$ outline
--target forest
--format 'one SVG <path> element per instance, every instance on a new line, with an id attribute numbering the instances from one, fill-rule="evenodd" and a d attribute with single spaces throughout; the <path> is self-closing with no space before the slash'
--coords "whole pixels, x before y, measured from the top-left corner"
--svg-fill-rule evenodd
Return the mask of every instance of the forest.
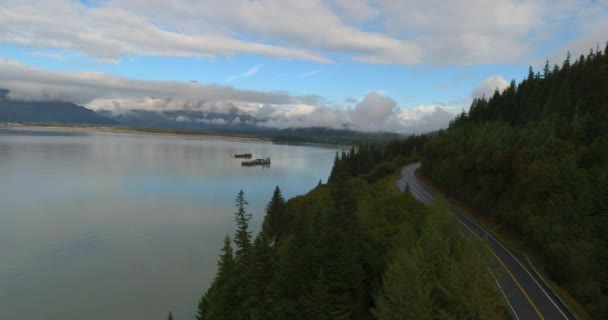
<path id="1" fill-rule="evenodd" d="M 367 145 L 336 155 L 334 166 L 327 183 L 321 183 L 307 194 L 285 201 L 278 186 L 267 206 L 261 231 L 254 236 L 250 230 L 249 222 L 252 213 L 248 212 L 245 195 L 241 192 L 236 196 L 235 209 L 236 232 L 225 237 L 218 261 L 218 271 L 213 281 L 199 301 L 197 319 L 482 319 L 507 319 L 506 310 L 491 273 L 483 263 L 488 251 L 480 249 L 484 244 L 462 236 L 443 202 L 439 201 L 431 207 L 426 207 L 409 194 L 398 192 L 394 185 L 396 174 L 404 164 L 412 161 L 427 139 L 423 136 L 381 145 Z"/>
<path id="2" fill-rule="evenodd" d="M 218 271 L 213 281 L 199 301 L 197 319 L 502 319 L 509 317 L 491 275 L 484 266 L 485 256 L 484 244 L 462 237 L 442 200 L 427 208 L 407 193 L 399 193 L 393 185 L 399 170 L 406 163 L 422 161 L 422 173 L 450 195 L 461 200 L 514 233 L 542 257 L 542 266 L 552 280 L 568 291 L 595 318 L 608 319 L 608 142 L 608 44 L 602 53 L 599 47 L 573 61 L 570 56 L 560 65 L 550 65 L 548 61 L 540 72 L 529 69 L 528 76 L 518 84 L 514 80 L 505 90 L 474 100 L 469 110 L 456 117 L 447 129 L 431 136 L 416 136 L 394 141 L 362 145 L 337 155 L 327 184 L 321 183 L 307 194 L 285 201 L 278 186 L 267 206 L 261 231 L 254 236 L 250 230 L 246 199 L 242 192 L 237 195 L 235 206 L 236 231 L 225 238 L 218 261 Z"/>
<path id="3" fill-rule="evenodd" d="M 570 56 L 560 65 L 550 66 L 548 60 L 542 72 L 536 72 L 530 67 L 527 78 L 517 84 L 513 81 L 503 92 L 496 91 L 492 96 L 474 100 L 468 113 L 463 113 L 451 122 L 449 129 L 443 131 L 426 145 L 422 153 L 422 166 L 425 174 L 452 196 L 461 200 L 494 219 L 521 238 L 541 256 L 550 278 L 571 293 L 595 318 L 608 319 L 608 44 L 602 53 L 599 47 L 573 61 Z"/>

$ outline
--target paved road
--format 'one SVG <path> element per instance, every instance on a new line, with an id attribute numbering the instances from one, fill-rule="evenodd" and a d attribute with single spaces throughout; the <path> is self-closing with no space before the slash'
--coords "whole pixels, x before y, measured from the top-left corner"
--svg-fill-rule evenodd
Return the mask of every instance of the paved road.
<path id="1" fill-rule="evenodd" d="M 492 252 L 493 259 L 492 263 L 499 267 L 501 275 L 497 283 L 506 301 L 513 318 L 522 320 L 533 319 L 574 319 L 560 301 L 554 298 L 548 289 L 542 286 L 539 280 L 533 276 L 534 272 L 528 269 L 520 259 L 480 226 L 451 204 L 449 210 L 461 222 L 463 227 L 478 237 L 487 238 L 488 244 Z M 411 193 L 419 200 L 426 204 L 431 203 L 435 197 L 434 192 L 415 176 L 415 172 L 421 165 L 417 163 L 403 167 L 401 177 L 396 183 L 399 190 L 404 191 L 408 185 Z"/>

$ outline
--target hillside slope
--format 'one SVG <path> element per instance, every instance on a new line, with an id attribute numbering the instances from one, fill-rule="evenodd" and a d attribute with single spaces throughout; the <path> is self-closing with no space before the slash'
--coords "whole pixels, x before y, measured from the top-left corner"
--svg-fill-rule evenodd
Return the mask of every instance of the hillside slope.
<path id="1" fill-rule="evenodd" d="M 422 164 L 425 174 L 452 195 L 495 217 L 498 221 L 527 241 L 545 259 L 545 267 L 553 280 L 565 288 L 587 307 L 590 313 L 600 319 L 608 319 L 608 45 L 604 51 L 594 50 L 572 62 L 570 57 L 560 66 L 551 67 L 547 63 L 542 73 L 534 73 L 531 67 L 527 78 L 517 85 L 514 81 L 504 92 L 496 92 L 492 97 L 477 99 L 472 103 L 469 113 L 463 113 L 452 122 L 449 129 L 441 133 L 425 146 Z"/>
<path id="2" fill-rule="evenodd" d="M 480 250 L 481 243 L 462 237 L 456 224 L 440 202 L 429 209 L 408 194 L 399 193 L 394 184 L 397 172 L 427 139 L 423 137 L 413 137 L 404 141 L 396 141 L 384 146 L 363 146 L 337 157 L 328 183 L 319 185 L 306 195 L 284 201 L 278 188 L 268 204 L 262 229 L 254 239 L 248 229 L 249 215 L 243 193 L 237 195 L 235 219 L 237 225 L 233 238 L 227 236 L 221 251 L 216 277 L 200 301 L 197 319 L 436 319 L 449 315 L 457 319 L 506 319 L 505 307 L 492 276 L 484 264 L 486 250 Z"/>

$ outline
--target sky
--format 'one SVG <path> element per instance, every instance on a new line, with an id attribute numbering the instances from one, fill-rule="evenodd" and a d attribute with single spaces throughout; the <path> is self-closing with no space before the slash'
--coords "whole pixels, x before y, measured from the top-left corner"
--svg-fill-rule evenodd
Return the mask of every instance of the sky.
<path id="1" fill-rule="evenodd" d="M 367 131 L 425 132 L 445 127 L 454 115 L 467 109 L 473 98 L 491 94 L 526 76 L 530 65 L 539 70 L 547 60 L 560 65 L 568 51 L 576 58 L 598 45 L 603 49 L 608 38 L 608 0 L 450 0 L 329 0 L 325 1 L 303 0 L 86 0 L 0 0 L 0 88 L 9 89 L 11 98 L 33 100 L 50 99 L 74 102 L 92 109 L 123 113 L 135 109 L 158 111 L 182 109 L 224 113 L 236 112 L 262 119 L 260 125 L 280 128 L 313 126 L 346 127 Z"/>

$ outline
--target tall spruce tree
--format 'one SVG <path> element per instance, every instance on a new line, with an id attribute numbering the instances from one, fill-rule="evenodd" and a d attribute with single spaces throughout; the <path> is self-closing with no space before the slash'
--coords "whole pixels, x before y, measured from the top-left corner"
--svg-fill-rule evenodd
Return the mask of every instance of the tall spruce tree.
<path id="1" fill-rule="evenodd" d="M 276 186 L 272 197 L 266 208 L 266 213 L 262 227 L 266 237 L 268 237 L 273 246 L 277 246 L 280 238 L 287 231 L 288 223 L 288 217 L 286 211 L 285 200 L 282 195 L 280 188 Z"/>
<path id="2" fill-rule="evenodd" d="M 274 250 L 272 246 L 272 242 L 263 229 L 257 236 L 253 244 L 249 267 L 249 277 L 250 290 L 248 293 L 248 301 L 244 304 L 250 313 L 250 318 L 254 320 L 271 319 L 281 319 L 285 317 L 281 304 L 281 298 L 278 285 L 278 274 L 276 258 Z"/>
<path id="3" fill-rule="evenodd" d="M 235 234 L 234 241 L 237 247 L 236 250 L 236 260 L 245 260 L 249 257 L 251 249 L 251 231 L 248 230 L 249 222 L 251 218 L 251 214 L 247 213 L 245 208 L 248 203 L 245 199 L 242 189 L 238 194 L 235 202 L 235 206 L 237 210 L 235 214 L 235 221 L 237 225 L 237 230 Z"/>
<path id="4" fill-rule="evenodd" d="M 360 316 L 362 303 L 363 291 L 362 283 L 364 276 L 360 260 L 360 235 L 356 210 L 356 200 L 352 192 L 348 165 L 343 159 L 347 156 L 343 155 L 333 168 L 333 180 L 329 185 L 333 206 L 324 211 L 324 224 L 320 225 L 319 235 L 316 242 L 318 260 L 324 277 L 323 290 L 313 289 L 320 292 L 328 291 L 330 310 L 346 310 Z"/>
<path id="5" fill-rule="evenodd" d="M 234 319 L 250 319 L 250 306 L 252 286 L 251 279 L 252 275 L 250 261 L 251 263 L 251 250 L 252 252 L 251 232 L 249 229 L 249 222 L 252 216 L 247 212 L 245 208 L 248 203 L 245 199 L 242 189 L 238 194 L 235 202 L 235 206 L 237 210 L 235 214 L 235 221 L 237 225 L 237 230 L 234 237 L 234 242 L 236 246 L 235 260 L 238 271 L 234 277 L 237 284 L 235 291 L 235 298 L 232 302 L 232 307 L 234 311 Z"/>
<path id="6" fill-rule="evenodd" d="M 210 291 L 208 291 L 203 294 L 199 300 L 197 308 L 197 314 L 195 315 L 195 319 L 200 320 L 205 320 L 212 319 L 209 317 L 209 313 L 208 311 L 210 306 L 209 305 L 208 292 Z"/>
<path id="7" fill-rule="evenodd" d="M 346 320 L 350 318 L 350 312 L 345 306 L 334 303 L 334 295 L 330 291 L 330 287 L 322 269 L 321 269 L 316 279 L 312 283 L 308 285 L 308 289 L 304 293 L 299 299 L 301 319 L 337 320 Z"/>
<path id="8" fill-rule="evenodd" d="M 225 236 L 224 243 L 218 263 L 218 270 L 214 279 L 210 287 L 207 291 L 201 298 L 198 305 L 197 320 L 230 319 L 234 318 L 234 303 L 236 300 L 236 290 L 239 284 L 236 280 L 237 267 L 232 247 L 232 242 L 229 236 Z"/>
<path id="9" fill-rule="evenodd" d="M 336 152 L 331 172 L 330 171 L 330 175 L 328 179 L 328 183 L 333 182 L 333 181 L 335 178 L 335 172 L 337 165 L 337 164 L 341 162 L 341 160 L 339 152 Z"/>

